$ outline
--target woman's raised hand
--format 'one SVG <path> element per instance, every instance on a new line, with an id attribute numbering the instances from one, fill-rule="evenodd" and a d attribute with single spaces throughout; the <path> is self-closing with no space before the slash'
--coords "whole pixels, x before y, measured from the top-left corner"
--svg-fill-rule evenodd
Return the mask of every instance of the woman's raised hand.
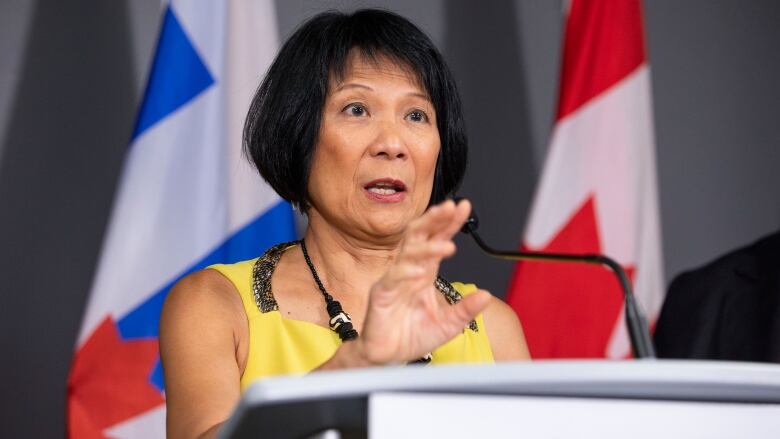
<path id="1" fill-rule="evenodd" d="M 465 222 L 471 210 L 471 204 L 465 199 L 456 204 L 451 199 L 428 209 L 422 216 L 411 222 L 403 239 L 399 255 L 385 275 L 371 288 L 367 312 L 360 338 L 355 341 L 364 360 L 374 364 L 401 363 L 415 360 L 427 354 L 459 334 L 487 305 L 490 300 L 490 294 L 483 290 L 476 291 L 453 305 L 448 304 L 434 285 L 442 259 L 454 255 L 456 247 L 452 239 Z"/>

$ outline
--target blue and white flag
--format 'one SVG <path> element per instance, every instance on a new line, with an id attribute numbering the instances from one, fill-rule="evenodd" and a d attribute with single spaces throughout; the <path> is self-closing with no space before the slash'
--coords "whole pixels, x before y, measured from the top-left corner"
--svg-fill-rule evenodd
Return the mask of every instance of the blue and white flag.
<path id="1" fill-rule="evenodd" d="M 272 244 L 295 238 L 292 210 L 258 175 L 241 153 L 241 133 L 249 102 L 279 47 L 273 1 L 251 1 L 175 0 L 166 6 L 155 57 L 131 142 L 78 340 L 68 383 L 68 429 L 70 437 L 165 437 L 164 386 L 158 351 L 158 326 L 162 303 L 171 286 L 184 275 L 214 263 L 228 263 L 255 257 Z"/>

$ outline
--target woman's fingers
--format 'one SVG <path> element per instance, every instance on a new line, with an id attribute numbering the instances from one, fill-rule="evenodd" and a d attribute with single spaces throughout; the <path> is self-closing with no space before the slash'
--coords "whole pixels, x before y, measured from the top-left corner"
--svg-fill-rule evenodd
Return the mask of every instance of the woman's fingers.
<path id="1" fill-rule="evenodd" d="M 463 198 L 455 207 L 450 218 L 450 222 L 436 232 L 433 238 L 450 240 L 463 227 L 471 212 L 471 203 L 467 200 Z"/>
<path id="2" fill-rule="evenodd" d="M 476 318 L 476 316 L 486 308 L 492 299 L 492 295 L 485 290 L 480 289 L 464 297 L 457 303 L 443 309 L 444 315 L 444 319 L 450 324 L 454 325 L 455 329 L 460 330 L 470 322 Z"/>
<path id="3" fill-rule="evenodd" d="M 406 241 L 407 245 L 411 245 L 415 243 L 447 240 L 445 241 L 450 241 L 455 234 L 460 230 L 470 214 L 471 210 L 471 203 L 467 200 L 462 200 L 456 205 L 452 200 L 448 200 L 440 204 L 432 207 L 424 214 L 410 225 L 407 235 Z"/>
<path id="4" fill-rule="evenodd" d="M 470 203 L 464 200 L 456 205 L 453 201 L 448 200 L 440 204 L 432 207 L 409 227 L 400 255 L 396 262 L 379 282 L 379 286 L 386 291 L 395 290 L 399 284 L 412 281 L 432 281 L 438 272 L 438 266 L 442 259 L 452 256 L 456 250 L 456 246 L 451 239 L 468 216 L 470 212 Z"/>
<path id="5" fill-rule="evenodd" d="M 408 239 L 412 241 L 419 240 L 427 241 L 433 236 L 449 225 L 456 210 L 455 202 L 448 200 L 447 201 L 431 207 L 420 217 L 411 223 L 407 232 Z"/>
<path id="6" fill-rule="evenodd" d="M 439 260 L 452 256 L 456 250 L 456 245 L 451 240 L 443 241 L 414 242 L 404 246 L 403 259 L 409 261 L 423 262 L 427 260 Z"/>
<path id="7" fill-rule="evenodd" d="M 461 228 L 471 211 L 471 205 L 466 199 L 456 204 L 450 199 L 438 205 L 433 206 L 423 215 L 410 225 L 399 260 L 431 266 L 439 264 L 442 259 L 452 256 L 457 248 L 452 240 L 453 235 Z M 434 271 L 438 271 L 438 267 L 434 267 Z"/>
<path id="8" fill-rule="evenodd" d="M 425 268 L 417 264 L 406 262 L 403 262 L 393 265 L 378 282 L 383 289 L 394 289 L 402 282 L 422 278 L 426 273 Z"/>
<path id="9" fill-rule="evenodd" d="M 412 234 L 415 238 L 427 240 L 432 239 L 450 239 L 461 229 L 471 212 L 471 203 L 464 199 L 456 204 L 451 199 L 430 208 L 425 214 L 420 217 L 420 221 L 413 230 Z"/>

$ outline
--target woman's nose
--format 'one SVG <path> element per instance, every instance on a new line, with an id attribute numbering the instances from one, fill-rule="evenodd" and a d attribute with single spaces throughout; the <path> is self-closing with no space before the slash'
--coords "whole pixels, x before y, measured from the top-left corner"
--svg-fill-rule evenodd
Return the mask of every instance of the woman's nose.
<path id="1" fill-rule="evenodd" d="M 407 157 L 408 151 L 403 137 L 400 131 L 403 128 L 392 122 L 387 122 L 380 124 L 377 135 L 372 144 L 369 151 L 372 156 L 390 159 L 394 159 L 398 158 L 402 159 Z"/>

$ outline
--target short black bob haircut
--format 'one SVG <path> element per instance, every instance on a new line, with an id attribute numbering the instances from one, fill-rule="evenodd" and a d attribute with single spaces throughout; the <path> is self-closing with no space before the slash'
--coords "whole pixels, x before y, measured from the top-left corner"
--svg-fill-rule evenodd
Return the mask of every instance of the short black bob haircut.
<path id="1" fill-rule="evenodd" d="M 425 34 L 408 20 L 392 12 L 373 9 L 362 9 L 349 14 L 331 11 L 318 14 L 301 25 L 282 47 L 252 101 L 244 128 L 244 148 L 263 177 L 281 197 L 305 210 L 308 206 L 308 180 L 314 148 L 318 138 L 323 107 L 327 95 L 330 73 L 343 78 L 351 49 L 359 50 L 361 55 L 370 60 L 385 57 L 414 72 L 427 93 L 435 109 L 441 147 L 437 161 L 430 204 L 437 203 L 454 194 L 464 176 L 467 158 L 467 140 L 459 96 L 453 77 L 441 54 Z"/>

